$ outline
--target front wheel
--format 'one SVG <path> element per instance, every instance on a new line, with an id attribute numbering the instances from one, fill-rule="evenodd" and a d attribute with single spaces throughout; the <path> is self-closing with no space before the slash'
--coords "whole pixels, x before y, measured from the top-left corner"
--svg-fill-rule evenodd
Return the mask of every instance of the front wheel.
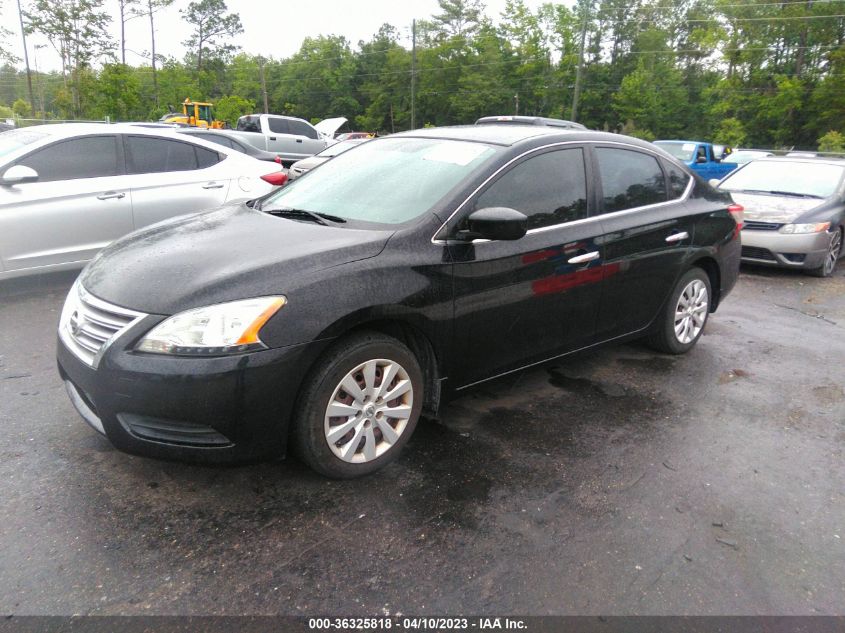
<path id="1" fill-rule="evenodd" d="M 818 268 L 807 270 L 808 274 L 819 277 L 829 277 L 833 272 L 838 260 L 842 253 L 843 243 L 843 229 L 840 227 L 834 229 L 831 235 L 831 239 L 823 263 Z"/>
<path id="2" fill-rule="evenodd" d="M 704 270 L 694 267 L 685 273 L 676 284 L 652 334 L 647 339 L 650 346 L 662 352 L 673 354 L 684 354 L 696 344 L 702 333 L 709 315 L 711 292 L 710 279 Z"/>
<path id="3" fill-rule="evenodd" d="M 335 478 L 353 478 L 374 472 L 396 458 L 411 436 L 419 418 L 423 399 L 421 369 L 413 353 L 397 339 L 373 332 L 359 334 L 341 341 L 319 362 L 299 397 L 293 432 L 295 446 L 301 458 L 318 473 Z"/>

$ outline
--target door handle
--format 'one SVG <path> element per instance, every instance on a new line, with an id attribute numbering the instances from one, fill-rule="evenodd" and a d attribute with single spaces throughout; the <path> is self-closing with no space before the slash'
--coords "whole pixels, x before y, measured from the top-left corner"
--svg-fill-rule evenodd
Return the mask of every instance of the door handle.
<path id="1" fill-rule="evenodd" d="M 271 136 L 270 138 L 269 136 L 269 140 L 275 141 L 276 139 L 276 137 L 275 136 Z"/>
<path id="2" fill-rule="evenodd" d="M 568 263 L 573 264 L 579 264 L 589 262 L 597 259 L 600 257 L 600 253 L 596 251 L 591 252 L 576 256 L 568 259 Z"/>
<path id="3" fill-rule="evenodd" d="M 302 143 L 303 142 L 302 139 L 296 139 L 297 144 L 298 143 Z"/>
<path id="4" fill-rule="evenodd" d="M 670 243 L 680 242 L 681 241 L 688 238 L 689 234 L 685 231 L 681 232 L 675 233 L 665 238 L 665 242 Z"/>
<path id="5" fill-rule="evenodd" d="M 225 184 L 213 182 L 210 182 L 203 185 L 203 189 L 216 189 L 223 188 Z"/>
<path id="6" fill-rule="evenodd" d="M 98 195 L 97 198 L 99 200 L 120 199 L 124 198 L 126 194 L 122 192 L 118 193 L 119 192 L 105 192 L 105 193 Z"/>

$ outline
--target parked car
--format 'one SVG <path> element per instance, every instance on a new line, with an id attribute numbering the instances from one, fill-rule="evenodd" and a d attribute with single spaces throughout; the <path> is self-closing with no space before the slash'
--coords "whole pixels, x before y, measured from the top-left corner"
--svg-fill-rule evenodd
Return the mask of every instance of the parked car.
<path id="1" fill-rule="evenodd" d="M 277 154 L 260 149 L 238 137 L 238 132 L 188 127 L 180 129 L 179 132 L 185 134 L 227 147 L 248 155 L 259 160 L 281 164 L 281 157 Z"/>
<path id="2" fill-rule="evenodd" d="M 761 150 L 736 150 L 725 157 L 722 162 L 726 164 L 730 164 L 737 166 L 745 164 L 753 160 L 774 155 L 773 153 Z"/>
<path id="3" fill-rule="evenodd" d="M 0 279 L 56 270 L 80 268 L 108 243 L 138 228 L 180 214 L 218 206 L 232 200 L 258 197 L 270 191 L 284 176 L 278 168 L 230 149 L 198 139 L 191 139 L 172 130 L 143 128 L 129 125 L 55 124 L 4 132 L 0 137 Z"/>
<path id="4" fill-rule="evenodd" d="M 731 193 L 735 201 L 745 207 L 745 220 L 742 231 L 742 260 L 750 263 L 799 269 L 814 276 L 825 277 L 832 273 L 843 251 L 843 236 L 845 229 L 845 162 L 840 159 L 772 157 L 755 159 L 732 173 L 718 184 L 720 189 Z"/>
<path id="5" fill-rule="evenodd" d="M 339 142 L 347 140 L 360 139 L 367 139 L 374 138 L 376 134 L 368 132 L 347 132 L 335 136 L 335 140 Z"/>
<path id="6" fill-rule="evenodd" d="M 723 145 L 721 152 L 715 153 L 713 144 L 696 141 L 665 140 L 660 140 L 653 142 L 656 146 L 665 151 L 695 171 L 705 179 L 720 179 L 736 168 L 737 164 L 722 161 L 725 149 Z"/>
<path id="7" fill-rule="evenodd" d="M 242 133 L 241 138 L 259 148 L 280 155 L 283 161 L 289 163 L 318 153 L 334 142 L 333 135 L 348 119 L 342 117 L 326 119 L 314 126 L 306 121 L 294 117 L 266 114 L 255 114 L 239 117 L 237 124 L 237 131 Z"/>
<path id="8" fill-rule="evenodd" d="M 148 456 L 218 462 L 279 457 L 290 443 L 315 470 L 332 477 L 354 477 L 374 471 L 394 459 L 409 439 L 422 411 L 434 416 L 442 399 L 481 382 L 601 344 L 645 337 L 659 350 L 674 354 L 689 352 L 737 279 L 740 251 L 737 208 L 726 193 L 718 192 L 648 143 L 620 135 L 543 127 L 496 125 L 418 130 L 369 141 L 250 206 L 237 204 L 141 230 L 110 246 L 85 269 L 67 297 L 59 324 L 58 367 L 72 401 L 82 416 L 121 450 Z"/>
<path id="9" fill-rule="evenodd" d="M 488 116 L 479 118 L 475 123 L 477 125 L 498 124 L 513 125 L 534 125 L 567 129 L 587 130 L 587 128 L 579 123 L 561 119 L 533 116 L 501 115 L 497 116 Z"/>
<path id="10" fill-rule="evenodd" d="M 0 133 L 7 131 L 16 129 L 17 128 L 13 125 L 0 121 Z"/>
<path id="11" fill-rule="evenodd" d="M 332 158 L 368 140 L 367 138 L 358 138 L 338 142 L 330 146 L 313 156 L 296 162 L 292 164 L 289 170 L 289 176 L 291 180 L 295 179 L 313 169 L 321 165 Z"/>

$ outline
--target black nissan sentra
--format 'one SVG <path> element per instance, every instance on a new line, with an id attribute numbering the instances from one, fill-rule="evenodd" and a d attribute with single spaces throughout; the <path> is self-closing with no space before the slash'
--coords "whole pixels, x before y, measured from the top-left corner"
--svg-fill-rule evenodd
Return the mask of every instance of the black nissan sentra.
<path id="1" fill-rule="evenodd" d="M 337 478 L 368 474 L 396 458 L 423 413 L 434 417 L 445 397 L 477 383 L 603 343 L 645 337 L 655 348 L 674 355 L 689 351 L 700 337 L 708 317 L 734 286 L 739 266 L 741 209 L 662 151 L 637 139 L 604 133 L 526 126 L 476 126 L 418 130 L 364 143 L 261 200 L 182 217 L 143 229 L 111 245 L 89 264 L 69 293 L 59 324 L 58 365 L 71 400 L 84 419 L 123 451 L 164 458 L 228 462 L 281 457 L 290 446 L 318 472 Z"/>

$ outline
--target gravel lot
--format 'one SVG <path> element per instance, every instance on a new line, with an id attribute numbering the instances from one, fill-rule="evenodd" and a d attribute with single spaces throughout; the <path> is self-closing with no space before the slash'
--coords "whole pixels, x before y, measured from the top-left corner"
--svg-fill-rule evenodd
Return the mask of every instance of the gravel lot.
<path id="1" fill-rule="evenodd" d="M 125 456 L 87 427 L 69 403 L 54 366 L 54 328 L 72 274 L 5 282 L 0 290 L 0 613 L 11 614 L 528 614 L 845 614 L 845 262 L 833 278 L 821 280 L 787 272 L 748 268 L 692 353 L 676 358 L 658 355 L 639 345 L 611 347 L 488 384 L 445 406 L 441 422 L 424 421 L 401 459 L 373 477 L 351 482 L 326 481 L 293 460 L 239 468 L 205 468 Z"/>

